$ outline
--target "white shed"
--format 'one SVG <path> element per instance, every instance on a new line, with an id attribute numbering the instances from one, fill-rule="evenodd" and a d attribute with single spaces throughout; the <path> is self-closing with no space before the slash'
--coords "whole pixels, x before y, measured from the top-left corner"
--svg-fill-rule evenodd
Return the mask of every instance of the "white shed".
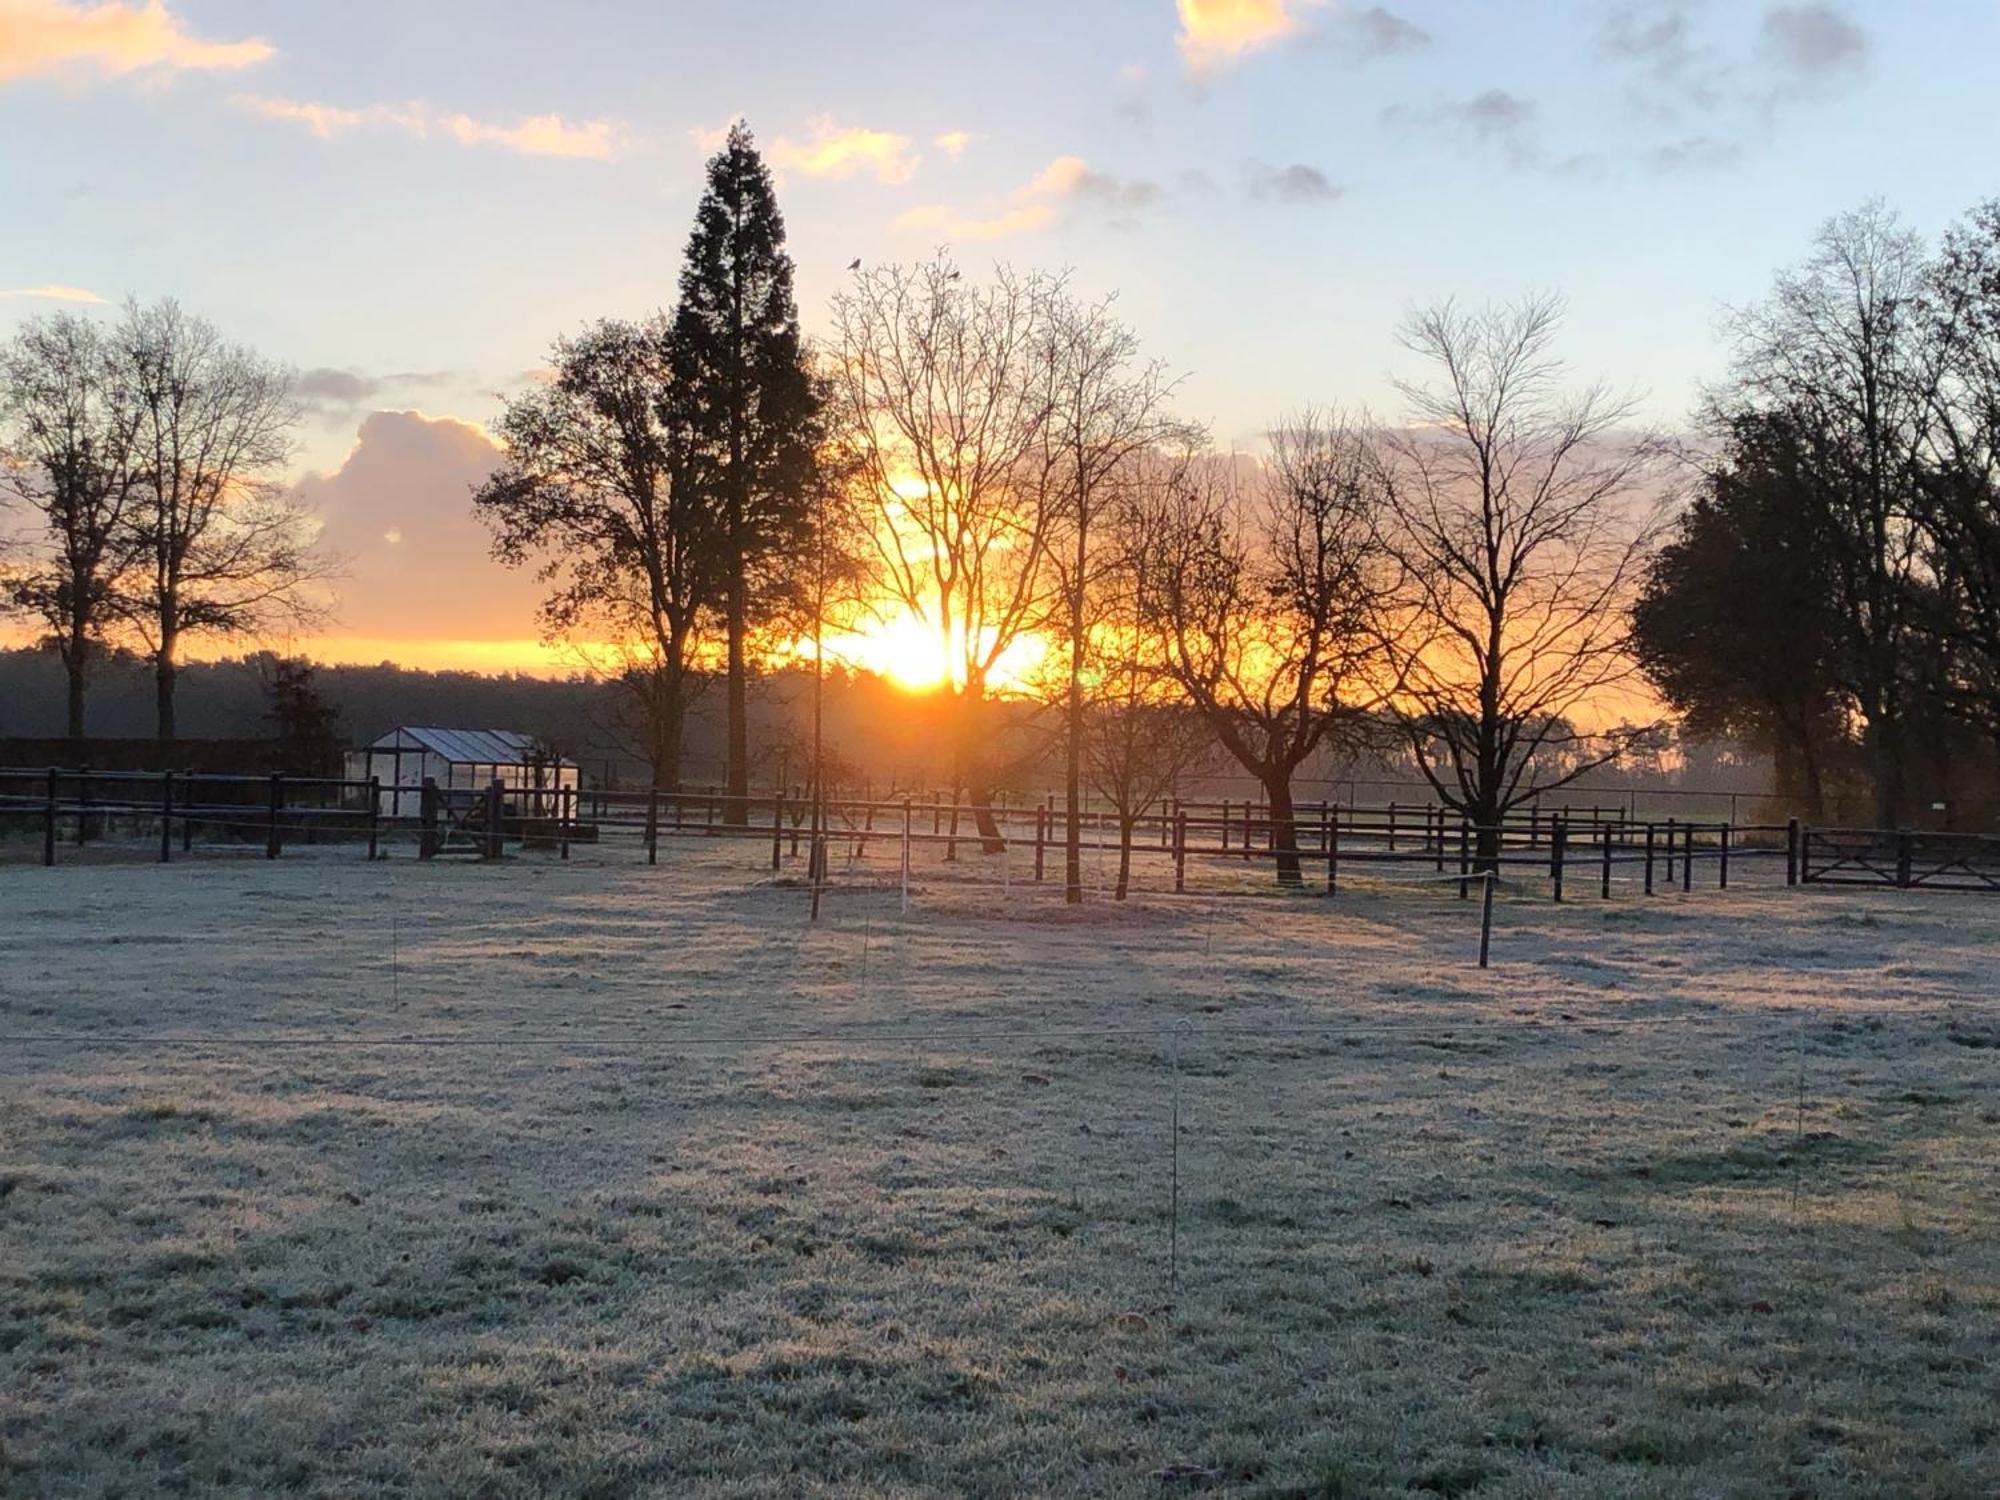
<path id="1" fill-rule="evenodd" d="M 508 812 L 522 816 L 555 816 L 560 812 L 558 792 L 580 787 L 579 770 L 574 762 L 552 755 L 530 736 L 514 730 L 401 727 L 381 736 L 369 746 L 347 753 L 346 779 L 357 782 L 379 780 L 378 811 L 389 817 L 416 816 L 421 812 L 421 788 L 426 780 L 434 780 L 440 789 L 461 792 L 481 791 L 497 779 L 506 790 Z"/>

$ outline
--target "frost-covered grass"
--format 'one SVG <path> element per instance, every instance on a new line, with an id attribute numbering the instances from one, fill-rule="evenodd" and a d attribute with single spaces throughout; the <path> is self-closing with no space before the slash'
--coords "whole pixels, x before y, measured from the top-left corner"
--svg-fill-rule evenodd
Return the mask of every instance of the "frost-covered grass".
<path id="1" fill-rule="evenodd" d="M 1529 892 L 1502 898 L 1492 971 L 1474 969 L 1476 903 L 1351 879 L 1338 900 L 1263 894 L 1250 872 L 1211 869 L 1257 895 L 1063 911 L 1049 890 L 976 888 L 928 870 L 908 918 L 891 890 L 835 893 L 811 930 L 799 889 L 765 883 L 749 849 L 685 842 L 648 871 L 625 850 L 477 865 L 362 864 L 349 849 L 244 859 L 0 869 L 0 1489 L 25 1495 L 969 1495 L 1989 1496 L 2000 1490 L 2000 999 L 2000 900 L 1882 892 L 1709 891 L 1554 907 Z M 1168 1280 L 1175 1097 L 1180 1117 L 1177 1293 Z"/>

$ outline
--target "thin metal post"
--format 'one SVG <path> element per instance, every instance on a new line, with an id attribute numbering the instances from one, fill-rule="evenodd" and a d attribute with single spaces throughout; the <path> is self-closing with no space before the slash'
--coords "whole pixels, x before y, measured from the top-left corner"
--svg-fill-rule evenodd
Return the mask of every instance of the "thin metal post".
<path id="1" fill-rule="evenodd" d="M 1479 966 L 1483 970 L 1489 967 L 1490 946 L 1496 877 L 1494 871 L 1488 870 L 1482 877 L 1483 890 Z"/>
<path id="2" fill-rule="evenodd" d="M 1550 863 L 1553 900 L 1560 905 L 1564 899 L 1564 868 L 1568 829 L 1567 818 L 1558 812 L 1552 815 L 1550 830 Z"/>
<path id="3" fill-rule="evenodd" d="M 580 798 L 580 788 L 572 788 L 560 782 L 561 771 L 559 766 L 558 804 L 559 856 L 564 862 L 570 859 L 571 828 Z"/>
<path id="4" fill-rule="evenodd" d="M 46 799 L 45 806 L 43 863 L 47 868 L 56 864 L 59 771 L 54 766 L 47 769 Z"/>
<path id="5" fill-rule="evenodd" d="M 1185 809 L 1177 807 L 1174 814 L 1173 836 L 1174 846 L 1175 894 L 1184 894 L 1187 850 L 1187 819 Z"/>
<path id="6" fill-rule="evenodd" d="M 1034 880 L 1038 883 L 1044 881 L 1045 849 L 1048 816 L 1046 807 L 1037 804 L 1035 811 L 1034 836 Z"/>
<path id="7" fill-rule="evenodd" d="M 906 797 L 903 802 L 903 819 L 901 849 L 901 909 L 904 914 L 908 913 L 910 889 L 912 806 Z"/>
<path id="8" fill-rule="evenodd" d="M 1601 892 L 1601 899 L 1609 900 L 1611 893 L 1613 854 L 1613 830 L 1610 824 L 1605 824 L 1602 829 Z"/>
<path id="9" fill-rule="evenodd" d="M 1470 825 L 1467 819 L 1461 818 L 1459 845 L 1459 900 L 1467 899 L 1469 895 L 1468 875 L 1471 867 L 1470 852 Z"/>
<path id="10" fill-rule="evenodd" d="M 1655 890 L 1655 825 L 1649 822 L 1645 825 L 1644 886 L 1644 893 L 1649 896 L 1653 895 Z"/>
<path id="11" fill-rule="evenodd" d="M 1719 829 L 1719 865 L 1718 888 L 1727 890 L 1729 882 L 1729 866 L 1732 825 L 1725 822 Z"/>
<path id="12" fill-rule="evenodd" d="M 270 776 L 266 858 L 274 860 L 279 857 L 282 839 L 280 820 L 284 799 L 284 778 L 282 773 L 274 773 Z"/>
<path id="13" fill-rule="evenodd" d="M 1786 883 L 1788 887 L 1798 886 L 1801 878 L 1801 824 L 1795 817 L 1788 820 L 1786 850 Z"/>
<path id="14" fill-rule="evenodd" d="M 1695 835 L 1695 825 L 1690 821 L 1686 826 L 1683 837 L 1682 876 L 1682 890 L 1689 893 L 1692 889 Z"/>
<path id="15" fill-rule="evenodd" d="M 1339 815 L 1337 805 L 1325 811 L 1325 832 L 1327 867 L 1327 896 L 1337 895 L 1338 883 L 1339 839 Z"/>
<path id="16" fill-rule="evenodd" d="M 160 863 L 170 863 L 172 855 L 173 771 L 169 769 L 162 772 L 160 815 Z"/>

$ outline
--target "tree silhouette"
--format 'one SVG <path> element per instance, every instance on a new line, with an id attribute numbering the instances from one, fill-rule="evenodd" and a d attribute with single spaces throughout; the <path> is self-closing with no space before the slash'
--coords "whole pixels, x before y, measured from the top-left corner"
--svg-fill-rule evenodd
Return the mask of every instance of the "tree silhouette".
<path id="1" fill-rule="evenodd" d="M 673 326 L 672 361 L 687 414 L 694 482 L 711 490 L 720 520 L 724 567 L 722 607 L 726 640 L 728 822 L 747 820 L 749 765 L 746 689 L 750 632 L 766 608 L 774 566 L 803 531 L 817 443 L 820 401 L 804 360 L 784 227 L 770 177 L 746 125 L 738 121 L 710 163 L 680 279 L 680 302 Z"/>

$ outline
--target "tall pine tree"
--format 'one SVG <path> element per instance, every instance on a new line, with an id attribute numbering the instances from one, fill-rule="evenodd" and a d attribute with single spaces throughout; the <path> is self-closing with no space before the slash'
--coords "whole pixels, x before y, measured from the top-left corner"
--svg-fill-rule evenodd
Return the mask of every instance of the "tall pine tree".
<path id="1" fill-rule="evenodd" d="M 820 426 L 820 401 L 805 362 L 793 289 L 793 271 L 771 178 L 745 125 L 739 120 L 707 167 L 707 181 L 685 257 L 673 343 L 678 385 L 688 400 L 703 474 L 721 520 L 726 572 L 724 608 L 727 644 L 727 791 L 730 822 L 747 822 L 749 773 L 746 695 L 749 635 L 767 611 L 777 571 L 773 566 L 804 528 Z"/>

